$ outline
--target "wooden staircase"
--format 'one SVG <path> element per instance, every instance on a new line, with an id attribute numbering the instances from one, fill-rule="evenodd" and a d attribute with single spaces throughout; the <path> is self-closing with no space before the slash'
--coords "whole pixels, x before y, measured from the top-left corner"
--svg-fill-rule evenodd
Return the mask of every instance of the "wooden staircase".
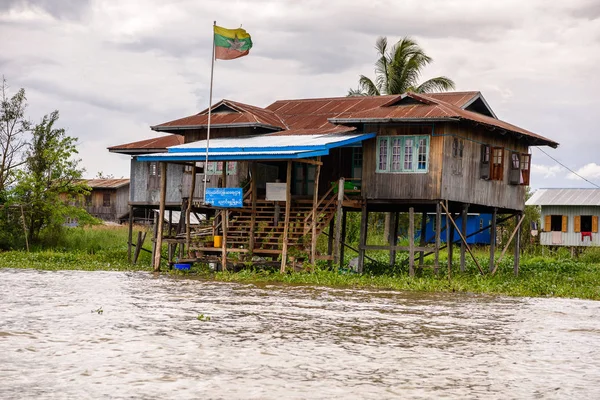
<path id="1" fill-rule="evenodd" d="M 285 205 L 277 206 L 273 201 L 257 200 L 256 205 L 254 228 L 255 249 L 276 250 L 281 248 L 285 227 Z M 312 201 L 308 200 L 292 200 L 288 231 L 288 245 L 303 248 L 310 248 L 310 240 L 312 233 L 313 214 Z M 230 211 L 227 233 L 227 247 L 242 248 L 249 248 L 252 219 L 252 208 L 249 201 L 245 201 L 245 208 Z M 336 213 L 336 197 L 330 196 L 332 198 L 320 202 L 321 207 L 317 209 L 316 231 L 317 237 L 329 223 Z"/>

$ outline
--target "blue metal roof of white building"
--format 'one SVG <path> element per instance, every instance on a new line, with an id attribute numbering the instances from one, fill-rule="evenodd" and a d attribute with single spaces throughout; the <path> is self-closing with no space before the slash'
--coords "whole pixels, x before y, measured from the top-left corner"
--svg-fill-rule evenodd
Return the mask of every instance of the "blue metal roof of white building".
<path id="1" fill-rule="evenodd" d="M 549 206 L 553 205 L 558 206 L 600 206 L 600 189 L 588 188 L 550 188 L 546 189 L 538 189 L 526 203 L 526 205 Z"/>
<path id="2" fill-rule="evenodd" d="M 307 135 L 276 135 L 272 134 L 246 137 L 212 139 L 209 143 L 208 154 L 209 161 L 261 160 L 298 159 L 328 155 L 330 149 L 357 144 L 367 139 L 375 137 L 375 133 L 349 135 L 339 134 Z M 202 161 L 206 159 L 207 140 L 203 140 L 176 146 L 169 147 L 167 153 L 160 153 L 140 156 L 136 159 L 140 161 Z"/>

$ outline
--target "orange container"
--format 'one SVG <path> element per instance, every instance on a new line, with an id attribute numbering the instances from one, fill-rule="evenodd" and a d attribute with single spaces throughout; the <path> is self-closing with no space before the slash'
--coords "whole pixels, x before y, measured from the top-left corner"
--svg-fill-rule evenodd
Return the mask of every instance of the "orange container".
<path id="1" fill-rule="evenodd" d="M 222 245 L 222 240 L 223 238 L 224 237 L 215 235 L 214 238 L 214 247 L 217 248 L 221 247 Z"/>

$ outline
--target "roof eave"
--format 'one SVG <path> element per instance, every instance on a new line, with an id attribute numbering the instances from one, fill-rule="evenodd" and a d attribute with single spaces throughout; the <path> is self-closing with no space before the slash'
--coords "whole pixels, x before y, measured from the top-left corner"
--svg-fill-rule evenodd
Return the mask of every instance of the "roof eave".
<path id="1" fill-rule="evenodd" d="M 159 148 L 137 149 L 116 149 L 108 148 L 108 151 L 112 153 L 125 154 L 129 155 L 142 154 L 149 154 L 153 153 L 166 152 L 168 148 Z"/>
<path id="2" fill-rule="evenodd" d="M 459 119 L 454 117 L 447 117 L 443 118 L 331 118 L 327 120 L 331 123 L 343 125 L 347 124 L 370 123 L 382 123 L 405 122 L 436 122 L 455 121 L 459 121 Z"/>
<path id="3" fill-rule="evenodd" d="M 284 130 L 283 128 L 276 126 L 267 124 L 255 123 L 237 123 L 233 124 L 210 124 L 211 129 L 238 128 L 244 128 L 249 127 L 270 129 L 276 131 Z M 197 125 L 187 125 L 169 126 L 165 126 L 159 125 L 150 127 L 152 130 L 160 132 L 166 132 L 186 130 L 197 129 L 204 129 L 208 128 L 208 124 L 201 124 Z"/>

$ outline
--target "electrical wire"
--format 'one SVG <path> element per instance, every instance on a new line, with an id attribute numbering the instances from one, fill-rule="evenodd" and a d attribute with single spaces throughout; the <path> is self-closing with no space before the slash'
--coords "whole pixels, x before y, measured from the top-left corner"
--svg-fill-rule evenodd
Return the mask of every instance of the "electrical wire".
<path id="1" fill-rule="evenodd" d="M 600 188 L 600 186 L 597 184 L 585 178 L 553 157 L 547 153 L 539 147 L 535 147 L 535 148 L 543 153 L 558 164 L 578 177 L 592 185 L 596 187 L 596 188 Z"/>

